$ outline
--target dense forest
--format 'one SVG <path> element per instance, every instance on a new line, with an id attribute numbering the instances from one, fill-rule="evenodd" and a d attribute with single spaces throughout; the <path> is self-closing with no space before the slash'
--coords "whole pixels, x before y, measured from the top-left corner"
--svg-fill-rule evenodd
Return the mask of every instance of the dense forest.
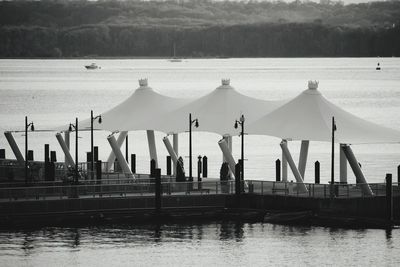
<path id="1" fill-rule="evenodd" d="M 175 43 L 178 55 L 184 57 L 300 57 L 321 56 L 325 57 L 346 56 L 400 56 L 400 2 L 396 1 L 349 5 L 326 1 L 322 4 L 311 2 L 228 2 L 215 2 L 204 0 L 178 1 L 115 1 L 109 0 L 92 2 L 86 1 L 47 0 L 45 1 L 22 1 L 0 2 L 0 57 L 73 57 L 96 56 L 157 57 L 168 57 L 172 55 L 172 48 Z"/>

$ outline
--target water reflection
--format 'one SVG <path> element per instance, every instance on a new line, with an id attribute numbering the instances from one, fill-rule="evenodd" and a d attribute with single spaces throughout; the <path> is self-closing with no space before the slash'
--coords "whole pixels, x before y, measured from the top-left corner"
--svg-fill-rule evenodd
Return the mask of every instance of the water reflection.
<path id="1" fill-rule="evenodd" d="M 219 236 L 221 241 L 230 240 L 235 240 L 240 243 L 243 239 L 244 233 L 244 228 L 243 230 L 244 224 L 241 222 L 233 222 L 235 223 L 229 222 L 222 222 L 220 225 L 220 232 Z"/>

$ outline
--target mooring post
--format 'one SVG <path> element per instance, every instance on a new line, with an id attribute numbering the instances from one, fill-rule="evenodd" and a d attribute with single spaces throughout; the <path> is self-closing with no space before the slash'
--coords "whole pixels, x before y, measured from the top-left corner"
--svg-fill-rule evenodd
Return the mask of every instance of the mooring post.
<path id="1" fill-rule="evenodd" d="M 134 173 L 135 175 L 136 171 L 136 154 L 131 154 L 131 169 L 132 173 Z"/>
<path id="2" fill-rule="evenodd" d="M 171 175 L 171 156 L 166 156 L 166 163 L 167 171 L 167 175 Z"/>
<path id="3" fill-rule="evenodd" d="M 276 176 L 276 180 L 277 182 L 281 181 L 281 163 L 280 159 L 277 159 L 275 162 Z"/>
<path id="4" fill-rule="evenodd" d="M 392 187 L 392 174 L 388 173 L 386 175 L 385 181 L 386 179 L 386 212 L 387 220 L 388 222 L 392 222 L 393 218 L 393 201 L 392 192 L 393 194 Z"/>
<path id="5" fill-rule="evenodd" d="M 156 162 L 153 158 L 150 162 L 150 177 L 156 178 L 155 177 Z"/>
<path id="6" fill-rule="evenodd" d="M 161 169 L 157 168 L 158 169 L 154 169 L 155 185 L 155 206 L 156 212 L 159 212 L 161 209 L 161 192 L 162 194 L 161 187 Z M 154 163 L 155 165 L 155 160 Z"/>
<path id="7" fill-rule="evenodd" d="M 315 184 L 319 184 L 320 182 L 320 165 L 319 161 L 316 161 L 315 164 Z"/>
<path id="8" fill-rule="evenodd" d="M 207 178 L 208 174 L 208 160 L 207 156 L 203 156 L 203 161 L 202 168 L 203 166 L 202 174 L 203 178 Z"/>

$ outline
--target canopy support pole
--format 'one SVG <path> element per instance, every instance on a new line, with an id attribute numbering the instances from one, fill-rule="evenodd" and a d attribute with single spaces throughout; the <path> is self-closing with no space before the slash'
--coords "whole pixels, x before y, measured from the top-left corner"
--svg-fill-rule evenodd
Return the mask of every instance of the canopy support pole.
<path id="1" fill-rule="evenodd" d="M 14 138 L 11 132 L 7 131 L 8 132 L 4 132 L 4 134 L 15 156 L 18 162 L 21 166 L 25 166 L 25 161 L 23 156 L 17 144 L 16 143 Z"/>
<path id="2" fill-rule="evenodd" d="M 176 155 L 179 155 L 179 144 L 178 133 L 174 133 L 173 136 L 173 149 Z M 175 162 L 177 161 L 173 162 L 173 175 L 176 175 L 177 162 Z"/>
<path id="3" fill-rule="evenodd" d="M 114 165 L 114 164 L 116 157 L 113 151 L 113 149 L 110 153 L 109 158 L 108 156 L 106 170 L 108 173 Z M 119 134 L 118 138 L 116 142 L 119 149 L 120 149 L 122 145 L 125 140 L 126 136 L 128 135 L 128 131 L 121 131 Z"/>
<path id="4" fill-rule="evenodd" d="M 302 140 L 301 145 L 298 168 L 299 172 L 303 178 L 303 180 L 305 176 L 306 164 L 307 162 L 309 145 L 310 141 L 308 140 Z"/>
<path id="5" fill-rule="evenodd" d="M 282 168 L 282 180 L 283 182 L 287 182 L 287 176 L 288 178 L 287 171 L 288 168 L 287 167 L 288 163 L 284 153 L 282 150 L 282 160 L 281 164 Z M 282 142 L 286 144 L 287 147 L 287 140 L 284 140 L 283 138 Z"/>
<path id="6" fill-rule="evenodd" d="M 228 143 L 227 142 L 224 138 L 219 141 L 218 140 L 218 145 L 219 145 L 222 152 L 224 156 L 224 158 L 228 164 L 229 168 L 232 173 L 234 173 L 235 169 L 236 163 L 229 149 Z"/>
<path id="7" fill-rule="evenodd" d="M 64 142 L 68 151 L 69 154 L 70 148 L 70 131 L 65 131 L 64 134 L 64 138 L 63 142 Z M 64 162 L 65 166 L 66 166 L 70 165 L 69 160 L 67 157 L 69 157 L 65 154 L 65 150 L 64 152 Z M 75 164 L 71 165 L 71 166 L 75 166 L 73 165 Z M 57 135 L 56 136 L 57 138 Z M 62 137 L 61 138 L 62 140 Z M 57 139 L 58 141 L 58 138 Z"/>
<path id="8" fill-rule="evenodd" d="M 177 166 L 176 165 L 178 159 L 178 155 L 175 152 L 169 140 L 168 136 L 165 136 L 163 139 L 163 141 L 168 152 L 171 157 L 173 164 L 173 166 Z M 176 173 L 176 170 L 175 171 Z"/>
<path id="9" fill-rule="evenodd" d="M 357 183 L 359 183 L 363 193 L 369 196 L 370 196 L 374 195 L 368 183 L 367 182 L 361 169 L 350 146 L 346 144 L 342 146 L 342 148 L 347 159 L 356 177 L 357 181 Z"/>
<path id="10" fill-rule="evenodd" d="M 148 144 L 149 148 L 150 160 L 155 160 L 156 168 L 158 168 L 157 150 L 156 149 L 155 137 L 154 130 L 146 130 L 147 134 Z"/>
<path id="11" fill-rule="evenodd" d="M 347 183 L 347 162 L 346 155 L 345 155 L 343 147 L 347 145 L 345 144 L 340 144 L 340 183 Z"/>
<path id="12" fill-rule="evenodd" d="M 303 184 L 303 179 L 300 173 L 295 164 L 288 148 L 286 142 L 282 141 L 280 144 L 282 151 L 290 167 L 297 182 L 298 190 L 300 193 L 304 193 L 308 192 L 308 191 L 304 183 Z"/>
<path id="13" fill-rule="evenodd" d="M 135 177 L 131 171 L 126 160 L 123 155 L 120 149 L 114 136 L 113 135 L 109 135 L 107 138 L 108 142 L 109 142 L 112 149 L 118 161 L 118 163 L 123 171 L 126 177 L 127 178 L 131 178 L 135 179 Z"/>
<path id="14" fill-rule="evenodd" d="M 75 167 L 75 164 L 73 159 L 70 153 L 70 152 L 69 148 L 67 144 L 64 140 L 61 134 L 62 133 L 58 133 L 57 132 L 56 137 L 64 153 L 65 159 L 65 166 L 68 167 L 68 166 Z"/>

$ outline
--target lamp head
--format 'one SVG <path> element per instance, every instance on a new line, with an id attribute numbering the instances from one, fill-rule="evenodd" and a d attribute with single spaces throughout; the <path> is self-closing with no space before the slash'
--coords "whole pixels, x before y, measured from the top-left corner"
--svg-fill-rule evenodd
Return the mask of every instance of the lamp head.
<path id="1" fill-rule="evenodd" d="M 102 119 L 101 115 L 99 115 L 99 118 L 98 121 L 100 125 L 102 123 Z"/>
<path id="2" fill-rule="evenodd" d="M 31 124 L 31 131 L 34 131 L 34 125 L 32 121 Z"/>
<path id="3" fill-rule="evenodd" d="M 235 129 L 239 128 L 238 127 L 238 121 L 236 119 L 234 126 Z"/>
<path id="4" fill-rule="evenodd" d="M 71 132 L 72 130 L 72 124 L 70 123 L 68 130 Z"/>
<path id="5" fill-rule="evenodd" d="M 199 126 L 198 119 L 196 119 L 195 122 L 195 127 L 198 128 Z"/>
<path id="6" fill-rule="evenodd" d="M 240 118 L 240 122 L 242 122 L 242 124 L 245 120 L 243 113 Z"/>

